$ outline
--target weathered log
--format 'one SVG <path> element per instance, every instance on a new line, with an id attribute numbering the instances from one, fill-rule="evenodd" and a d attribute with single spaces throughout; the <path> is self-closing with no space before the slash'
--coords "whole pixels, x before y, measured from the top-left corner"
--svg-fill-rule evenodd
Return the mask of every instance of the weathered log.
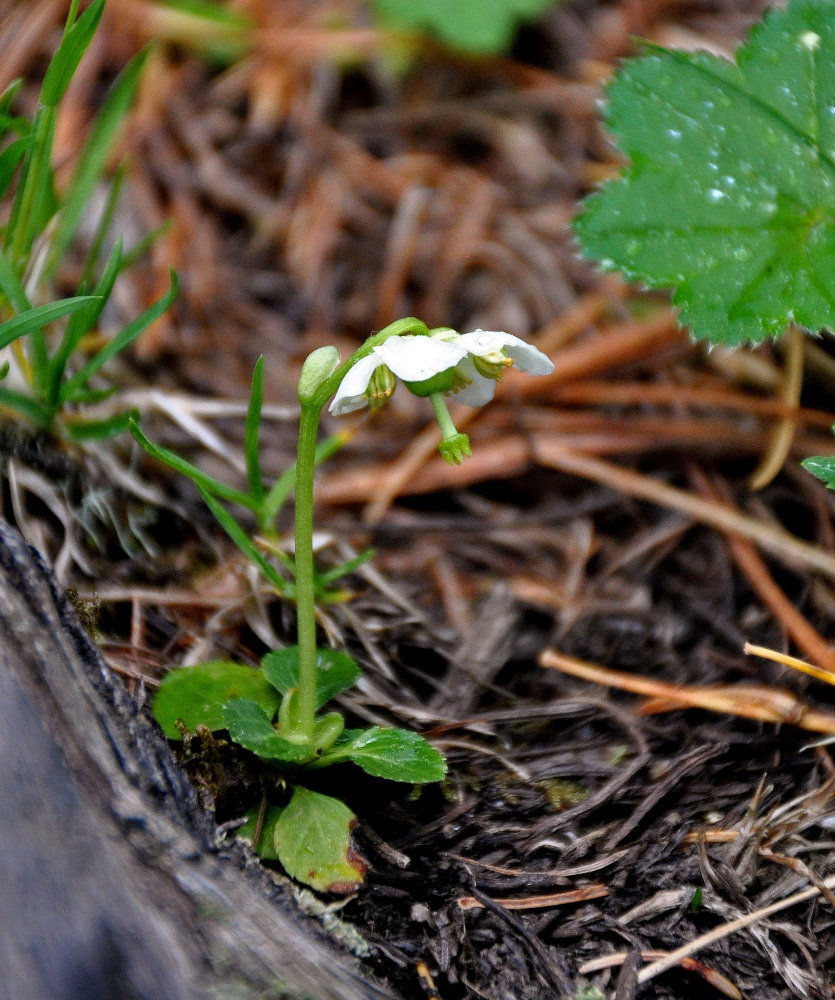
<path id="1" fill-rule="evenodd" d="M 243 847 L 214 845 L 214 831 L 164 740 L 101 659 L 37 553 L 5 521 L 0 523 L 0 1000 L 176 1000 L 195 997 L 270 997 L 300 1000 L 369 1000 L 390 995 L 376 988 L 352 956 L 340 950 L 316 922 L 300 913 L 286 886 L 274 882 Z"/>

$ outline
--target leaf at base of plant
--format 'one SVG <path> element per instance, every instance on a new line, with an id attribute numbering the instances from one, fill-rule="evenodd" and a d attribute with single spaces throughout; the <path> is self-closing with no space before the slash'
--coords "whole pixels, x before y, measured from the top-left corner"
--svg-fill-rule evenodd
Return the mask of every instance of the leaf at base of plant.
<path id="1" fill-rule="evenodd" d="M 330 649 L 317 649 L 316 706 L 317 710 L 338 694 L 354 685 L 361 676 L 361 671 L 355 660 L 344 652 Z M 261 664 L 263 675 L 281 694 L 286 694 L 292 689 L 299 686 L 298 646 L 291 646 L 284 649 L 272 651 L 262 659 Z"/>
<path id="2" fill-rule="evenodd" d="M 407 729 L 372 727 L 366 730 L 347 731 L 334 747 L 334 752 L 342 759 L 348 759 L 371 775 L 395 781 L 422 783 L 441 781 L 446 776 L 447 766 L 443 755 L 421 735 Z"/>
<path id="3" fill-rule="evenodd" d="M 319 891 L 347 894 L 356 890 L 364 881 L 367 865 L 354 850 L 351 839 L 351 831 L 357 818 L 346 805 L 337 799 L 296 786 L 290 801 L 277 820 L 274 831 L 274 842 L 278 859 L 289 875 Z"/>
<path id="4" fill-rule="evenodd" d="M 223 706 L 222 712 L 224 725 L 233 741 L 265 760 L 293 763 L 303 762 L 312 756 L 312 748 L 308 745 L 296 743 L 283 739 L 272 725 L 272 715 L 267 713 L 258 703 L 244 699 L 237 699 Z"/>
<path id="5" fill-rule="evenodd" d="M 193 733 L 200 724 L 215 732 L 226 728 L 223 716 L 223 706 L 234 699 L 245 698 L 257 703 L 271 717 L 278 708 L 279 696 L 274 687 L 265 680 L 261 673 L 243 664 L 229 661 L 210 661 L 204 663 L 178 668 L 170 672 L 162 681 L 153 702 L 153 713 L 168 739 L 182 739 L 177 724 L 178 719 Z"/>
<path id="6" fill-rule="evenodd" d="M 236 837 L 250 844 L 257 855 L 264 861 L 279 861 L 275 845 L 275 828 L 283 811 L 281 807 L 268 805 L 265 812 L 258 843 L 254 844 L 254 839 L 260 807 L 256 806 L 245 813 L 247 820 L 236 832 Z"/>

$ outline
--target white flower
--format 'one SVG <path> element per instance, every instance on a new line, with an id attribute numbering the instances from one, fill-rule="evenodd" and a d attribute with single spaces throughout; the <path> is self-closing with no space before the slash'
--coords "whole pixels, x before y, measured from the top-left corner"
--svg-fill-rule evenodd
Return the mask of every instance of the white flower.
<path id="1" fill-rule="evenodd" d="M 467 354 L 466 348 L 425 335 L 403 335 L 393 337 L 374 347 L 371 353 L 354 364 L 344 377 L 329 407 L 331 413 L 338 415 L 360 409 L 369 404 L 368 388 L 376 369 L 383 365 L 405 382 L 419 383 L 424 382 L 444 372 L 452 370 Z"/>
<path id="2" fill-rule="evenodd" d="M 534 375 L 550 374 L 554 369 L 554 365 L 548 357 L 536 348 L 517 337 L 500 331 L 485 331 L 481 329 L 458 336 L 455 343 L 467 350 L 467 356 L 456 368 L 468 385 L 456 392 L 456 400 L 473 407 L 484 405 L 494 397 L 496 384 L 504 368 L 514 366 L 524 372 Z"/>
<path id="3" fill-rule="evenodd" d="M 493 398 L 496 382 L 505 368 L 513 365 L 530 374 L 548 374 L 555 368 L 547 356 L 519 338 L 503 332 L 478 330 L 463 335 L 444 329 L 429 335 L 406 335 L 392 337 L 374 348 L 370 354 L 356 362 L 346 374 L 329 407 L 331 413 L 339 415 L 382 402 L 393 390 L 393 381 L 380 378 L 381 388 L 377 390 L 375 374 L 382 365 L 406 383 L 418 395 L 453 392 L 459 401 L 474 407 L 483 405 Z"/>

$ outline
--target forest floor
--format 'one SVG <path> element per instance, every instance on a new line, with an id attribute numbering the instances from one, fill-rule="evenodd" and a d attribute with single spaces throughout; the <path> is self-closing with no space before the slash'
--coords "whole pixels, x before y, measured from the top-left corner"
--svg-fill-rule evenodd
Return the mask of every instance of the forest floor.
<path id="1" fill-rule="evenodd" d="M 360 659 L 365 679 L 341 704 L 351 719 L 416 726 L 449 757 L 449 780 L 421 791 L 359 777 L 345 796 L 361 820 L 357 845 L 370 863 L 366 886 L 347 900 L 327 900 L 357 933 L 376 979 L 406 1000 L 544 1000 L 550 998 L 832 997 L 835 968 L 835 900 L 825 882 L 835 869 L 835 765 L 824 738 L 835 731 L 835 700 L 831 687 L 742 652 L 746 642 L 791 652 L 835 670 L 835 497 L 798 467 L 803 456 L 832 452 L 834 358 L 827 342 L 810 346 L 801 408 L 783 403 L 780 345 L 709 353 L 680 330 L 667 299 L 601 276 L 579 256 L 568 226 L 580 198 L 620 166 L 598 120 L 602 85 L 638 37 L 730 54 L 763 8 L 743 0 L 570 2 L 521 30 L 506 58 L 466 57 L 427 43 L 409 55 L 394 50 L 358 5 L 341 3 L 343 29 L 324 28 L 335 2 L 241 3 L 257 24 L 240 53 L 219 61 L 145 0 L 110 0 L 100 32 L 68 94 L 55 147 L 69 163 L 109 79 L 149 37 L 157 37 L 123 143 L 130 164 L 116 227 L 134 237 L 173 220 L 115 307 L 130 317 L 167 287 L 170 266 L 180 273 L 181 297 L 118 370 L 123 392 L 141 407 L 145 432 L 232 484 L 243 481 L 243 417 L 254 361 L 265 355 L 264 467 L 276 476 L 294 459 L 296 373 L 309 350 L 333 342 L 345 355 L 372 331 L 406 314 L 458 329 L 502 329 L 531 340 L 556 363 L 550 377 L 506 377 L 489 407 L 456 413 L 473 442 L 473 458 L 450 468 L 437 455 L 438 432 L 422 402 L 401 391 L 373 419 L 328 419 L 327 431 L 350 427 L 351 437 L 318 477 L 317 523 L 324 565 L 373 545 L 377 556 L 349 580 L 350 599 L 321 609 L 322 634 Z M 186 482 L 120 442 L 87 457 L 81 475 L 17 432 L 4 434 L 7 512 L 96 613 L 104 655 L 130 686 L 150 692 L 171 667 L 218 657 L 257 663 L 267 649 L 293 641 L 294 608 L 260 584 Z M 62 3 L 13 4 L 0 16 L 0 82 L 41 71 L 60 30 Z M 258 775 L 220 774 L 229 748 L 193 744 L 185 762 L 221 824 L 258 801 Z M 782 471 L 760 491 L 749 484 L 778 427 L 789 421 L 795 437 Z M 666 969 L 652 962 L 689 943 L 693 951 Z M 765 909 L 811 888 L 785 909 Z"/>

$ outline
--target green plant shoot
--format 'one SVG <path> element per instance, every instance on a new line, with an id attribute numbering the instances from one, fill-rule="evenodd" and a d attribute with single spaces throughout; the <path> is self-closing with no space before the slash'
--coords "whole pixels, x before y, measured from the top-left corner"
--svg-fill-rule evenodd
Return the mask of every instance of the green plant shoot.
<path id="1" fill-rule="evenodd" d="M 77 2 L 71 3 L 62 40 L 46 71 L 33 121 L 9 113 L 21 82 L 12 83 L 0 97 L 0 141 L 16 135 L 0 153 L 0 195 L 14 191 L 8 220 L 0 232 L 0 312 L 12 316 L 0 325 L 0 348 L 12 344 L 12 357 L 0 372 L 4 379 L 14 365 L 17 384 L 0 386 L 0 404 L 23 416 L 41 430 L 78 440 L 111 436 L 124 432 L 130 414 L 120 413 L 102 420 L 86 417 L 84 407 L 111 394 L 113 390 L 93 382 L 108 361 L 127 347 L 169 307 L 176 295 L 175 276 L 168 292 L 93 354 L 85 353 L 83 344 L 96 329 L 118 278 L 133 262 L 140 247 L 127 254 L 118 240 L 101 267 L 98 260 L 123 176 L 118 173 L 82 269 L 82 279 L 75 296 L 43 305 L 37 301 L 49 298 L 55 274 L 76 239 L 78 229 L 134 95 L 145 59 L 144 51 L 131 60 L 114 83 L 91 127 L 66 190 L 56 191 L 51 160 L 59 104 L 92 39 L 104 9 L 104 0 L 94 0 L 79 17 Z M 48 333 L 49 325 L 59 318 L 65 320 L 62 335 Z"/>
<path id="2" fill-rule="evenodd" d="M 362 672 L 347 652 L 317 647 L 315 607 L 318 594 L 313 548 L 314 477 L 319 419 L 326 404 L 335 415 L 367 407 L 378 410 L 393 393 L 398 378 L 416 395 L 429 398 L 441 430 L 440 454 L 450 463 L 460 463 L 471 451 L 469 440 L 456 429 L 444 397 L 450 394 L 475 407 L 490 401 L 502 372 L 513 365 L 532 374 L 546 374 L 554 368 L 548 357 L 513 335 L 479 330 L 463 335 L 449 328 L 429 329 L 422 321 L 407 317 L 374 334 L 342 364 L 333 346 L 314 351 L 303 364 L 297 391 L 301 411 L 295 477 L 295 549 L 293 567 L 298 645 L 267 653 L 258 672 L 238 663 L 214 661 L 174 670 L 162 681 L 154 702 L 154 714 L 169 738 L 180 739 L 183 729 L 226 730 L 232 740 L 278 773 L 291 791 L 289 801 L 252 811 L 244 831 L 263 858 L 278 860 L 290 875 L 318 889 L 346 893 L 362 883 L 365 867 L 352 849 L 350 831 L 357 818 L 344 803 L 305 787 L 306 775 L 327 766 L 350 762 L 374 777 L 418 784 L 442 780 L 446 772 L 445 758 L 418 733 L 398 728 L 347 729 L 339 711 L 324 711 L 331 700 L 357 683 Z M 262 363 L 258 361 L 246 427 L 248 493 L 222 490 L 195 468 L 149 442 L 134 425 L 133 434 L 151 453 L 190 475 L 231 536 L 272 582 L 272 573 L 243 529 L 221 506 L 220 497 L 259 512 L 269 491 L 263 490 L 257 457 L 257 414 L 262 396 Z"/>

